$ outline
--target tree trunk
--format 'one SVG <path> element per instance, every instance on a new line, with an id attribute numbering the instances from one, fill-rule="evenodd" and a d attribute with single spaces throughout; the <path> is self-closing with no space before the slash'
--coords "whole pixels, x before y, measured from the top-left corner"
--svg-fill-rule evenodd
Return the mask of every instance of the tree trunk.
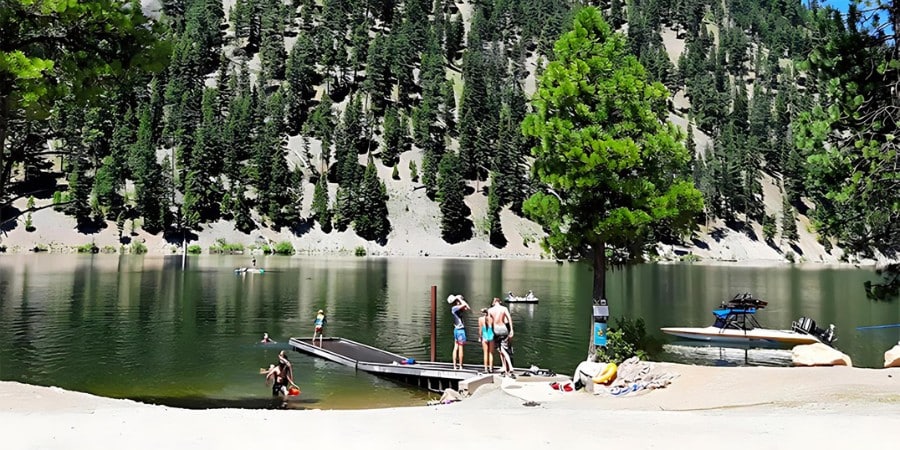
<path id="1" fill-rule="evenodd" d="M 601 300 L 606 298 L 605 292 L 606 284 L 606 270 L 607 266 L 606 247 L 605 242 L 601 242 L 592 244 L 593 258 L 593 277 L 592 300 L 592 306 L 599 305 Z M 591 311 L 590 347 L 588 358 L 592 361 L 596 353 L 596 349 L 594 344 L 593 311 Z"/>

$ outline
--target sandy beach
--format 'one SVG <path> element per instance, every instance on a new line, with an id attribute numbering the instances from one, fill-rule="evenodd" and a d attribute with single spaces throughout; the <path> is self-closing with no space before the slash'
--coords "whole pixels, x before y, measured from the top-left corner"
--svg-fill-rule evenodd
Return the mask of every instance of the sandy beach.
<path id="1" fill-rule="evenodd" d="M 680 374 L 673 384 L 664 389 L 622 398 L 596 396 L 582 392 L 562 393 L 534 383 L 512 382 L 484 387 L 462 402 L 446 405 L 367 410 L 188 410 L 99 397 L 88 394 L 10 382 L 0 382 L 0 432 L 6 449 L 157 448 L 199 448 L 246 449 L 279 445 L 338 448 L 458 448 L 462 445 L 546 448 L 580 445 L 596 448 L 625 445 L 643 448 L 806 448 L 813 444 L 830 448 L 893 445 L 900 422 L 900 369 L 717 367 L 706 367 L 659 363 L 661 369 Z M 523 405 L 529 398 L 539 404 L 532 406 Z"/>

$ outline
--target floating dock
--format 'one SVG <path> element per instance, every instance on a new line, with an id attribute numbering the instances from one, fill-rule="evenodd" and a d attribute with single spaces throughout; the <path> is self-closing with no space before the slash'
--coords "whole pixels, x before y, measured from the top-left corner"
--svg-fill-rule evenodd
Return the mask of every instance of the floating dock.
<path id="1" fill-rule="evenodd" d="M 454 369 L 452 363 L 440 362 L 424 362 L 416 361 L 409 364 L 409 358 L 344 338 L 332 337 L 323 339 L 321 346 L 312 343 L 312 338 L 291 338 L 289 343 L 297 351 L 315 356 L 365 372 L 424 388 L 434 392 L 442 392 L 448 388 L 458 390 L 460 381 L 467 380 L 482 375 L 482 365 L 464 365 L 462 369 Z M 529 370 L 515 369 L 516 375 L 524 375 Z M 545 370 L 538 373 L 550 373 Z"/>

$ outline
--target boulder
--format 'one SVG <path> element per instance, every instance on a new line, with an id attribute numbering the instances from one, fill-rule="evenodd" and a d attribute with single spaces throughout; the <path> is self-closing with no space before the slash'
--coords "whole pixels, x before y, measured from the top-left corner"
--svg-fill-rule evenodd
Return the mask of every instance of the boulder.
<path id="1" fill-rule="evenodd" d="M 794 366 L 833 366 L 840 365 L 852 367 L 852 362 L 850 357 L 843 353 L 833 348 L 821 343 L 814 343 L 816 344 L 802 345 L 795 346 L 792 351 L 792 361 Z"/>
<path id="2" fill-rule="evenodd" d="M 893 367 L 900 367 L 900 341 L 898 344 L 893 347 L 884 353 L 884 368 Z"/>

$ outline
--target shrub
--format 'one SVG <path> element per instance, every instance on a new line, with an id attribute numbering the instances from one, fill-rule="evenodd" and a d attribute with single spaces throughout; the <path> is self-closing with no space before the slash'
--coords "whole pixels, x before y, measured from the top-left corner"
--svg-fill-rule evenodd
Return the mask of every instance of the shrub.
<path id="1" fill-rule="evenodd" d="M 648 359 L 650 353 L 658 351 L 661 347 L 659 343 L 647 336 L 643 319 L 630 320 L 626 318 L 616 318 L 615 327 L 610 328 L 607 333 L 607 347 L 597 349 L 597 360 L 619 364 L 632 356 L 636 356 L 640 359 L 644 360 Z"/>
<path id="2" fill-rule="evenodd" d="M 76 249 L 77 253 L 97 253 L 99 252 L 99 248 L 93 243 L 88 243 L 90 244 L 85 244 L 77 247 Z"/>
<path id="3" fill-rule="evenodd" d="M 25 230 L 28 232 L 32 232 L 36 229 L 33 225 L 32 220 L 32 215 L 29 211 L 26 216 L 25 221 Z"/>
<path id="4" fill-rule="evenodd" d="M 190 254 L 194 255 L 201 254 L 202 252 L 202 248 L 200 245 L 196 244 L 192 244 L 187 247 L 187 253 Z"/>
<path id="5" fill-rule="evenodd" d="M 789 250 L 785 254 L 785 259 L 792 264 L 796 262 L 796 258 L 794 252 Z"/>
<path id="6" fill-rule="evenodd" d="M 363 257 L 367 255 L 366 249 L 362 246 L 356 246 L 354 254 L 358 257 Z"/>
<path id="7" fill-rule="evenodd" d="M 398 166 L 396 163 L 393 167 L 392 175 L 392 179 L 397 180 L 401 179 L 400 178 L 398 167 Z"/>
<path id="8" fill-rule="evenodd" d="M 132 254 L 146 254 L 148 251 L 148 249 L 144 243 L 140 242 L 133 242 L 130 247 L 132 247 L 130 249 Z"/>
<path id="9" fill-rule="evenodd" d="M 697 262 L 701 261 L 701 257 L 697 255 L 692 253 L 687 253 L 689 254 L 682 255 L 679 259 L 683 262 L 688 262 L 690 263 Z"/>
<path id="10" fill-rule="evenodd" d="M 274 253 L 281 255 L 292 255 L 295 253 L 295 249 L 291 243 L 287 241 L 283 241 L 276 244 L 274 248 Z"/>
<path id="11" fill-rule="evenodd" d="M 102 253 L 107 254 L 113 254 L 117 253 L 118 250 L 115 246 L 107 245 L 100 249 L 101 254 Z"/>

